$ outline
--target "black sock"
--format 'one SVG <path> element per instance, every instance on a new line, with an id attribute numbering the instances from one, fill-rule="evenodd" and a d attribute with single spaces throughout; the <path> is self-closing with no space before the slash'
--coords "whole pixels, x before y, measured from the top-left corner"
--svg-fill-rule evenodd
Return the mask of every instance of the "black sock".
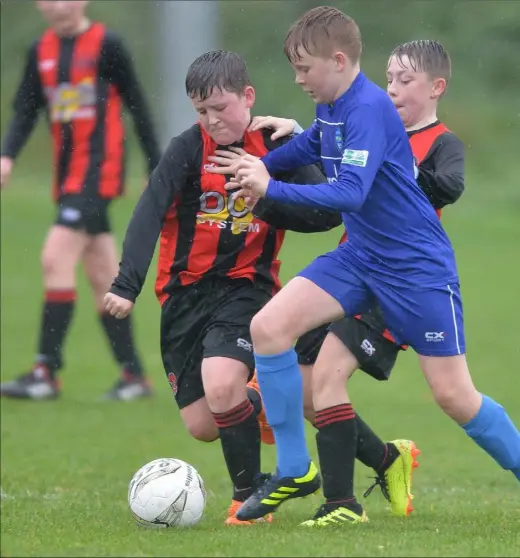
<path id="1" fill-rule="evenodd" d="M 123 319 L 118 319 L 107 313 L 100 314 L 102 324 L 107 336 L 114 356 L 117 362 L 131 375 L 139 377 L 143 375 L 141 363 L 136 351 L 133 340 L 131 322 L 130 316 Z"/>
<path id="2" fill-rule="evenodd" d="M 247 389 L 247 396 L 253 407 L 255 415 L 257 416 L 261 413 L 263 406 L 262 400 L 260 395 L 256 389 L 249 387 Z"/>
<path id="3" fill-rule="evenodd" d="M 218 428 L 223 452 L 231 480 L 234 488 L 233 499 L 239 501 L 244 501 L 252 494 L 254 487 L 254 479 L 260 471 L 260 431 L 254 410 L 250 401 L 247 399 L 236 407 L 224 413 L 214 413 L 213 417 Z"/>
<path id="4" fill-rule="evenodd" d="M 358 415 L 356 419 L 358 430 L 357 458 L 365 465 L 373 469 L 379 473 L 385 470 L 396 460 L 399 455 L 397 448 L 391 443 L 385 444 Z"/>
<path id="5" fill-rule="evenodd" d="M 74 289 L 66 290 L 49 290 L 45 292 L 45 299 L 42 314 L 39 341 L 39 353 L 37 357 L 37 362 L 43 364 L 47 367 L 52 378 L 54 378 L 56 373 L 63 365 L 62 358 L 62 347 L 72 319 L 75 302 L 76 293 Z"/>
<path id="6" fill-rule="evenodd" d="M 351 404 L 341 404 L 316 412 L 315 425 L 318 430 L 316 437 L 321 471 L 323 482 L 323 490 L 327 503 L 344 503 L 355 512 L 361 513 L 362 509 L 355 499 L 353 486 L 354 482 L 354 466 L 357 448 L 357 424 L 354 411 Z"/>

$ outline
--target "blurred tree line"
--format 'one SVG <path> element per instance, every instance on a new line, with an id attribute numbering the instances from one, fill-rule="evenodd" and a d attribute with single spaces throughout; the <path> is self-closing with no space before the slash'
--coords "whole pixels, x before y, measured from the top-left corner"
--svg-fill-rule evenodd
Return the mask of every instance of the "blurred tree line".
<path id="1" fill-rule="evenodd" d="M 515 168 L 520 146 L 520 2 L 503 0 L 473 0 L 453 2 L 434 0 L 345 0 L 327 2 L 355 18 L 362 31 L 364 46 L 362 66 L 369 77 L 384 87 L 386 62 L 389 54 L 396 44 L 414 39 L 427 38 L 440 40 L 450 52 L 453 64 L 453 78 L 448 93 L 441 103 L 440 115 L 465 143 L 468 149 L 468 167 L 471 173 L 484 173 L 488 178 L 502 171 L 505 193 L 518 199 Z M 245 55 L 257 90 L 257 104 L 255 113 L 293 116 L 306 126 L 312 121 L 314 106 L 293 82 L 293 73 L 283 53 L 283 39 L 290 24 L 304 11 L 321 3 L 309 0 L 247 0 L 220 0 L 220 47 L 234 50 Z M 155 0 L 93 1 L 88 11 L 93 18 L 99 18 L 121 33 L 131 49 L 159 123 L 160 117 L 154 101 L 159 95 L 160 72 L 155 59 L 158 46 L 155 31 L 158 14 Z M 1 131 L 5 132 L 13 92 L 20 76 L 26 48 L 43 29 L 44 25 L 32 2 L 11 2 L 3 0 L 1 6 Z M 41 125 L 36 142 L 32 142 L 30 152 L 34 153 L 44 145 Z"/>

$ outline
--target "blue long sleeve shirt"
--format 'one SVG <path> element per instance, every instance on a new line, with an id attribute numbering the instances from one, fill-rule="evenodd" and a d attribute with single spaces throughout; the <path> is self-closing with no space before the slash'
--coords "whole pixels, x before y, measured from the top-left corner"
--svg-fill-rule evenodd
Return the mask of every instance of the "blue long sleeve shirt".
<path id="1" fill-rule="evenodd" d="M 348 242 L 339 247 L 353 264 L 376 275 L 378 279 L 399 286 L 404 285 L 411 288 L 440 287 L 458 281 L 455 259 L 450 242 L 431 204 L 415 180 L 413 156 L 406 132 L 398 114 L 387 93 L 360 73 L 346 93 L 331 105 L 317 105 L 316 118 L 312 126 L 283 146 L 269 153 L 262 159 L 269 172 L 283 171 L 316 162 L 321 160 L 328 182 L 316 185 L 296 185 L 270 179 L 266 198 L 285 203 L 336 210 L 342 213 L 344 225 L 348 232 Z"/>

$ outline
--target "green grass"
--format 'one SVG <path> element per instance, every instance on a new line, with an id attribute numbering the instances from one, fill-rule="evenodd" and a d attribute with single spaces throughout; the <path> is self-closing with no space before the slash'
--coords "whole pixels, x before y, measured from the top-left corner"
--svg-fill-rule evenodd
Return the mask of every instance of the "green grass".
<path id="1" fill-rule="evenodd" d="M 154 268 L 134 313 L 138 342 L 158 393 L 155 400 L 124 404 L 98 402 L 97 397 L 111 384 L 117 373 L 97 321 L 86 284 L 80 273 L 79 304 L 67 345 L 63 397 L 58 402 L 35 404 L 2 400 L 1 556 L 480 556 L 515 556 L 520 548 L 520 491 L 512 476 L 501 470 L 435 407 L 412 353 L 403 355 L 391 381 L 383 386 L 360 374 L 353 381 L 352 394 L 358 410 L 385 438 L 412 437 L 423 451 L 415 478 L 416 512 L 408 521 L 391 517 L 380 493 L 365 501 L 371 524 L 342 531 L 302 532 L 296 524 L 309 517 L 320 502 L 317 496 L 284 506 L 273 525 L 250 528 L 225 528 L 222 523 L 231 493 L 218 443 L 205 445 L 190 439 L 183 427 L 162 370 L 158 338 L 159 309 L 151 290 Z M 458 253 L 465 302 L 469 360 L 477 385 L 505 405 L 520 425 L 518 373 L 518 215 L 513 206 L 515 184 L 505 182 L 501 196 L 494 199 L 487 193 L 489 185 L 472 177 L 472 185 L 459 207 L 447 211 L 446 224 Z M 2 193 L 1 373 L 4 380 L 24 371 L 31 363 L 40 315 L 41 283 L 38 262 L 40 248 L 53 211 L 49 198 L 49 175 L 34 171 L 29 154 L 23 154 L 9 191 Z M 126 503 L 127 484 L 135 471 L 147 461 L 164 456 L 179 457 L 193 464 L 200 472 L 210 493 L 204 520 L 194 530 L 153 532 L 135 526 Z M 284 251 L 283 275 L 286 279 L 317 254 L 336 244 L 339 231 L 324 235 L 289 236 Z M 127 199 L 114 205 L 113 217 L 119 241 L 142 182 L 139 166 Z M 369 471 L 359 465 L 356 475 L 358 496 L 367 487 Z M 264 470 L 272 469 L 275 453 L 268 447 L 264 452 Z M 309 443 L 314 447 L 312 430 L 308 429 Z"/>

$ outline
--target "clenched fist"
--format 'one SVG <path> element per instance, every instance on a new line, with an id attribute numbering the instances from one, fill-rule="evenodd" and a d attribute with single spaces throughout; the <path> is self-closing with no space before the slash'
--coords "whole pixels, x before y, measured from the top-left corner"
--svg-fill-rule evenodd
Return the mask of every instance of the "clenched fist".
<path id="1" fill-rule="evenodd" d="M 118 319 L 123 319 L 127 317 L 130 313 L 135 303 L 131 301 L 110 292 L 105 295 L 104 299 L 104 303 L 106 311 Z"/>

